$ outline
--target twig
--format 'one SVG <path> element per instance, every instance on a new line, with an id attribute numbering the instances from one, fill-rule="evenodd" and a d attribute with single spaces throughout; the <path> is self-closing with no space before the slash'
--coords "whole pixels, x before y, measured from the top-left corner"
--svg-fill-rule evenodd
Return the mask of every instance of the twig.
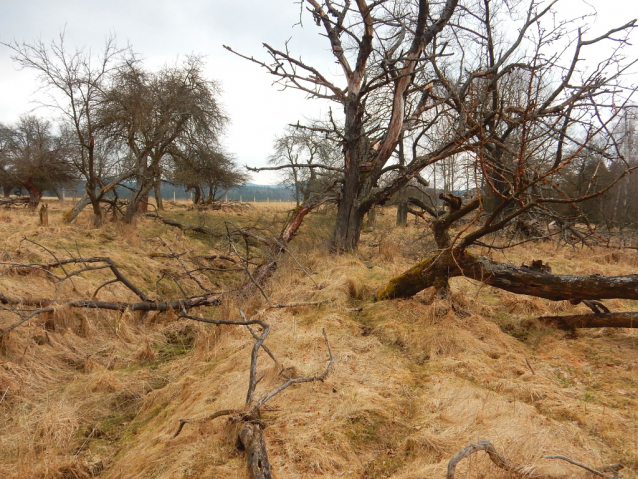
<path id="1" fill-rule="evenodd" d="M 293 384 L 318 381 L 323 381 L 326 377 L 333 366 L 335 359 L 335 355 L 334 357 L 324 328 L 322 329 L 323 336 L 328 350 L 329 358 L 329 363 L 323 373 L 319 375 L 303 378 L 292 378 L 265 395 L 250 409 L 249 413 L 255 412 L 273 397 L 281 392 Z"/>
<path id="2" fill-rule="evenodd" d="M 297 264 L 302 270 L 311 280 L 315 286 L 315 287 L 319 288 L 319 286 L 312 276 L 310 272 L 305 269 L 304 267 L 297 259 L 287 247 L 287 246 L 273 237 L 272 239 L 287 253 L 291 256 L 291 257 Z"/>
<path id="3" fill-rule="evenodd" d="M 144 215 L 147 217 L 154 218 L 158 219 L 165 224 L 176 227 L 185 232 L 187 231 L 191 231 L 204 234 L 210 236 L 214 237 L 219 238 L 223 236 L 222 234 L 211 229 L 203 226 L 194 226 L 186 224 L 182 224 L 174 220 L 169 219 L 161 216 L 156 213 L 149 212 Z"/>
<path id="4" fill-rule="evenodd" d="M 171 253 L 171 257 L 177 260 L 180 264 L 184 270 L 186 275 L 196 283 L 202 290 L 206 292 L 210 292 L 210 290 L 204 286 L 198 278 L 192 274 L 181 259 L 180 255 L 176 254 L 173 250 L 160 236 L 157 237 L 160 241 Z"/>
<path id="5" fill-rule="evenodd" d="M 588 466 L 574 460 L 565 456 L 559 455 L 547 455 L 542 458 L 549 459 L 560 459 L 582 468 L 600 477 L 607 479 L 607 476 L 602 472 L 596 470 Z"/>
<path id="6" fill-rule="evenodd" d="M 185 424 L 192 423 L 202 423 L 222 416 L 235 414 L 239 414 L 241 411 L 233 409 L 228 409 L 215 412 L 205 417 L 197 419 L 185 418 L 179 420 L 179 424 L 177 429 L 173 435 L 168 439 L 171 440 L 177 437 L 181 432 Z"/>
<path id="7" fill-rule="evenodd" d="M 270 307 L 274 306 L 266 293 L 259 283 L 259 282 L 255 280 L 248 267 L 247 264 L 244 269 L 249 278 L 254 285 L 258 288 L 262 295 L 266 300 Z M 231 246 L 237 255 L 241 257 L 234 244 L 229 238 L 229 242 Z"/>
<path id="8" fill-rule="evenodd" d="M 20 315 L 22 318 L 21 320 L 5 329 L 0 331 L 0 337 L 3 337 L 7 333 L 25 323 L 35 316 L 36 316 L 42 313 L 49 312 L 53 312 L 55 308 L 51 307 L 43 308 L 34 310 L 28 315 L 23 317 Z"/>
<path id="9" fill-rule="evenodd" d="M 328 303 L 332 300 L 322 300 L 318 301 L 299 302 L 287 303 L 283 303 L 271 304 L 264 310 L 273 309 L 277 309 L 293 307 L 319 305 Z"/>
<path id="10" fill-rule="evenodd" d="M 277 359 L 272 352 L 266 345 L 262 343 L 262 348 L 269 356 L 275 363 L 280 368 L 281 364 Z M 257 340 L 259 339 L 259 335 L 256 334 L 250 325 L 246 325 L 247 328 L 253 337 L 253 338 Z"/>
<path id="11" fill-rule="evenodd" d="M 530 363 L 529 359 L 527 358 L 525 358 L 525 361 L 528 367 L 532 373 L 534 376 L 535 374 L 535 372 Z"/>

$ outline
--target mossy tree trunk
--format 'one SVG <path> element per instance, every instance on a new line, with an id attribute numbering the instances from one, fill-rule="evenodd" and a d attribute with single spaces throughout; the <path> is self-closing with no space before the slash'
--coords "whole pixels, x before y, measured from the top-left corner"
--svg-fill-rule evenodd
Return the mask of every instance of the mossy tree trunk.
<path id="1" fill-rule="evenodd" d="M 555 301 L 568 300 L 574 302 L 608 299 L 638 299 L 638 274 L 623 276 L 581 275 L 554 275 L 541 261 L 533 262 L 531 266 L 502 263 L 487 257 L 468 253 L 467 248 L 483 235 L 495 230 L 494 226 L 484 225 L 460 238 L 451 239 L 450 228 L 454 223 L 479 207 L 480 201 L 476 199 L 464 205 L 459 198 L 452 195 L 443 195 L 439 197 L 446 202 L 448 210 L 445 214 L 432 220 L 431 227 L 438 251 L 402 274 L 390 280 L 388 284 L 376 294 L 376 300 L 410 297 L 423 290 L 434 287 L 440 297 L 446 297 L 449 291 L 449 278 L 462 276 L 510 292 L 544 298 Z M 500 224 L 508 224 L 505 220 Z"/>
<path id="2" fill-rule="evenodd" d="M 431 287 L 440 288 L 444 278 L 449 278 L 462 276 L 510 292 L 544 298 L 555 301 L 568 300 L 575 302 L 586 300 L 617 299 L 627 299 L 638 300 L 638 274 L 622 276 L 582 275 L 556 275 L 529 267 L 498 262 L 485 256 L 475 255 L 459 249 L 452 249 L 435 255 L 426 259 L 404 273 L 392 279 L 376 296 L 376 300 L 381 300 L 412 296 L 421 291 Z"/>

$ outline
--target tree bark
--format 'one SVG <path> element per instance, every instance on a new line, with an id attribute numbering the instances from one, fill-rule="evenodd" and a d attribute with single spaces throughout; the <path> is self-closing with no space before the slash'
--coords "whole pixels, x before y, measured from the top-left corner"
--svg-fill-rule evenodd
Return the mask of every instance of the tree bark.
<path id="1" fill-rule="evenodd" d="M 102 211 L 99 199 L 95 198 L 88 198 L 91 203 L 93 211 L 93 218 L 92 222 L 94 227 L 98 227 L 101 226 L 103 219 Z"/>
<path id="2" fill-rule="evenodd" d="M 490 258 L 459 251 L 446 250 L 423 261 L 404 273 L 392 279 L 376 296 L 376 300 L 381 300 L 412 296 L 420 291 L 438 285 L 447 278 L 462 276 L 479 281 L 491 286 L 518 294 L 523 294 L 556 301 L 567 300 L 574 301 L 612 299 L 638 299 L 638 274 L 622 276 L 582 275 L 555 275 L 527 267 L 498 262 Z"/>
<path id="3" fill-rule="evenodd" d="M 147 212 L 149 193 L 153 186 L 153 183 L 149 182 L 143 182 L 146 183 L 141 185 L 134 191 L 124 215 L 124 222 L 130 225 L 133 221 L 133 218 L 138 214 L 143 214 Z"/>
<path id="4" fill-rule="evenodd" d="M 632 312 L 626 313 L 610 313 L 588 314 L 561 316 L 549 316 L 537 318 L 536 320 L 544 324 L 554 326 L 560 329 L 567 330 L 573 330 L 577 328 L 599 328 L 603 327 L 624 328 L 638 328 L 638 313 Z"/>
<path id="5" fill-rule="evenodd" d="M 251 479 L 273 479 L 271 468 L 268 457 L 262 429 L 258 424 L 251 423 L 247 423 L 241 427 L 239 434 L 239 438 L 247 453 L 247 465 L 249 473 Z"/>
<path id="6" fill-rule="evenodd" d="M 197 185 L 192 188 L 194 190 L 193 203 L 194 205 L 198 205 L 201 201 L 201 188 Z"/>
<path id="7" fill-rule="evenodd" d="M 163 200 L 161 192 L 161 180 L 157 178 L 154 184 L 154 195 L 155 197 L 157 210 L 162 211 L 164 210 Z"/>
<path id="8" fill-rule="evenodd" d="M 338 252 L 355 251 L 359 242 L 365 211 L 361 212 L 356 206 L 360 178 L 357 155 L 353 155 L 345 162 L 349 164 L 346 172 L 346 176 L 342 192 L 342 196 L 338 203 L 337 214 L 332 237 L 332 245 L 334 250 Z"/>
<path id="9" fill-rule="evenodd" d="M 84 196 L 79 202 L 74 205 L 72 209 L 63 215 L 63 222 L 67 224 L 72 222 L 84 209 L 87 206 L 92 203 L 90 198 L 88 196 Z"/>
<path id="10" fill-rule="evenodd" d="M 28 208 L 33 211 L 35 211 L 40 203 L 42 195 L 42 191 L 37 187 L 32 184 L 28 183 L 24 185 L 27 190 L 29 194 L 29 199 Z"/>

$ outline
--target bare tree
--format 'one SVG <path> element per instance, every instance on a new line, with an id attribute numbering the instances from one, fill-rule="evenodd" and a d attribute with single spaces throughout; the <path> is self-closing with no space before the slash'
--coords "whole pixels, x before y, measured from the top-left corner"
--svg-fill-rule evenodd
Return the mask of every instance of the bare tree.
<path id="1" fill-rule="evenodd" d="M 340 136 L 343 147 L 343 174 L 338 186 L 338 211 L 332 239 L 337 250 L 355 250 L 364 214 L 375 205 L 382 203 L 427 167 L 468 151 L 474 154 L 476 168 L 469 165 L 468 171 L 475 171 L 495 199 L 509 195 L 511 170 L 520 159 L 510 145 L 529 141 L 532 134 L 537 145 L 545 143 L 553 148 L 557 168 L 565 162 L 569 144 L 581 150 L 597 135 L 608 135 L 609 115 L 625 106 L 627 97 L 620 80 L 629 64 L 620 57 L 619 49 L 625 45 L 632 21 L 597 38 L 588 39 L 586 30 L 571 22 L 551 22 L 552 4 L 544 6 L 533 0 L 524 5 L 481 0 L 451 1 L 441 3 L 396 1 L 346 2 L 309 0 L 303 3 L 327 38 L 344 77 L 346 86 L 340 87 L 325 74 L 291 54 L 287 48 L 280 50 L 265 44 L 271 62 L 244 57 L 264 67 L 286 87 L 300 89 L 312 97 L 326 99 L 342 105 L 345 116 L 342 128 L 335 124 L 332 133 Z M 591 45 L 613 40 L 616 46 L 607 59 L 586 73 L 581 67 L 583 54 Z M 397 161 L 395 152 L 403 137 L 406 161 Z M 454 181 L 447 167 L 445 176 L 451 185 Z M 587 132 L 575 139 L 575 131 Z"/>
<path id="2" fill-rule="evenodd" d="M 166 66 L 156 72 L 145 71 L 139 61 L 131 60 L 118 67 L 111 88 L 104 94 L 104 104 L 100 114 L 100 121 L 106 126 L 110 135 L 128 148 L 131 153 L 131 167 L 134 171 L 135 185 L 130 202 L 125 214 L 125 221 L 130 223 L 136 213 L 145 211 L 150 190 L 162 176 L 162 162 L 180 140 L 186 136 L 197 137 L 199 141 L 214 145 L 227 120 L 217 101 L 218 87 L 216 83 L 204 78 L 202 58 L 192 56 L 186 58 L 180 66 Z"/>
<path id="3" fill-rule="evenodd" d="M 262 62 L 249 58 L 265 68 L 285 86 L 300 89 L 313 97 L 327 99 L 342 105 L 345 116 L 342 128 L 338 127 L 330 132 L 339 136 L 343 147 L 342 174 L 338 194 L 338 211 L 332 237 L 335 248 L 339 250 L 353 250 L 357 246 L 364 216 L 372 207 L 389 197 L 428 164 L 429 158 L 417 160 L 418 165 L 407 166 L 403 175 L 385 189 L 377 188 L 379 180 L 387 171 L 388 165 L 404 128 L 425 111 L 425 101 L 418 102 L 429 83 L 417 74 L 428 55 L 426 50 L 449 22 L 457 7 L 457 0 L 449 0 L 442 4 L 431 5 L 427 0 L 421 0 L 416 4 L 404 2 L 376 2 L 370 5 L 364 0 L 358 0 L 353 7 L 350 2 L 341 2 L 308 0 L 303 6 L 307 5 L 313 20 L 323 29 L 347 84 L 340 88 L 315 68 L 294 57 L 287 49 L 281 50 L 265 45 L 273 63 Z M 438 154 L 446 155 L 458 149 L 456 144 L 440 145 Z"/>
<path id="4" fill-rule="evenodd" d="M 276 138 L 274 144 L 274 151 L 268 158 L 269 163 L 279 166 L 268 168 L 261 168 L 257 170 L 280 170 L 285 172 L 282 179 L 284 184 L 292 185 L 297 206 L 310 199 L 311 194 L 320 192 L 343 171 L 338 165 L 340 153 L 338 149 L 338 143 L 324 133 L 325 128 L 319 123 L 315 123 L 312 127 L 306 128 L 294 125 L 288 126 L 284 133 Z"/>
<path id="5" fill-rule="evenodd" d="M 196 145 L 192 147 L 180 148 L 170 153 L 172 167 L 168 173 L 169 182 L 185 186 L 187 191 L 192 190 L 194 193 L 193 204 L 210 203 L 216 201 L 230 189 L 244 184 L 248 178 L 247 174 L 241 170 L 231 156 L 215 148 L 211 148 L 204 145 Z"/>
<path id="6" fill-rule="evenodd" d="M 22 116 L 14 128 L 0 127 L 3 138 L 0 142 L 4 145 L 0 151 L 0 164 L 2 169 L 3 183 L 21 185 L 29 194 L 29 208 L 33 210 L 37 208 L 45 189 L 54 189 L 72 181 L 75 177 L 72 165 L 69 159 L 69 148 L 63 137 L 54 135 L 51 130 L 51 125 L 49 121 L 33 116 Z"/>
<path id="7" fill-rule="evenodd" d="M 73 220 L 88 203 L 92 205 L 95 226 L 102 222 L 101 200 L 108 192 L 115 175 L 113 158 L 106 153 L 113 147 L 104 136 L 101 126 L 95 118 L 102 102 L 103 91 L 108 88 L 112 73 L 122 57 L 130 54 L 129 49 L 121 49 L 116 46 L 115 38 L 111 36 L 106 39 L 102 52 L 97 56 L 87 49 L 71 49 L 66 45 L 64 31 L 58 38 L 47 45 L 41 39 L 30 43 L 16 43 L 4 44 L 13 50 L 13 58 L 21 67 L 35 70 L 48 95 L 48 100 L 41 103 L 60 112 L 68 125 L 67 130 L 75 149 L 72 159 L 74 166 L 85 181 L 86 198 L 80 201 L 66 217 L 67 222 Z M 123 181 L 130 174 L 126 173 L 118 179 Z"/>
<path id="8" fill-rule="evenodd" d="M 623 285 L 634 280 L 635 276 L 617 277 L 551 275 L 551 269 L 540 260 L 521 267 L 502 263 L 468 252 L 471 246 L 508 247 L 512 242 L 504 243 L 494 236 L 516 219 L 534 215 L 554 219 L 561 225 L 566 225 L 566 211 L 582 223 L 570 230 L 583 242 L 585 232 L 596 234 L 582 208 L 589 201 L 603 196 L 635 169 L 624 157 L 620 142 L 624 137 L 623 120 L 637 89 L 623 85 L 623 74 L 628 66 L 618 51 L 627 44 L 628 32 L 635 25 L 634 21 L 594 39 L 586 40 L 581 30 L 573 42 L 573 55 L 562 69 L 557 58 L 549 62 L 543 54 L 543 46 L 565 38 L 564 24 L 553 30 L 538 28 L 533 51 L 526 53 L 526 64 L 518 63 L 511 84 L 492 85 L 499 69 L 488 68 L 483 77 L 483 89 L 474 93 L 477 99 L 464 121 L 473 122 L 474 117 L 484 118 L 483 108 L 493 117 L 482 125 L 472 152 L 484 186 L 483 193 L 465 201 L 455 195 L 441 195 L 449 207 L 446 214 L 431 221 L 437 249 L 434 254 L 405 273 L 395 278 L 376 296 L 380 299 L 412 295 L 425 288 L 435 287 L 443 297 L 447 295 L 449 278 L 461 275 L 513 292 L 557 300 L 583 301 L 597 314 L 610 313 L 595 300 L 613 298 L 637 299 L 632 289 L 624 289 Z M 584 47 L 607 40 L 616 42 L 616 47 L 608 58 L 588 71 L 577 69 Z M 453 231 L 452 226 L 467 215 L 471 217 L 470 225 Z M 574 189 L 574 175 L 586 179 Z M 489 52 L 491 34 L 488 30 L 486 38 Z M 489 3 L 485 2 L 484 14 L 489 15 Z M 441 78 L 450 83 L 441 69 Z M 497 66 L 496 55 L 490 55 Z"/>

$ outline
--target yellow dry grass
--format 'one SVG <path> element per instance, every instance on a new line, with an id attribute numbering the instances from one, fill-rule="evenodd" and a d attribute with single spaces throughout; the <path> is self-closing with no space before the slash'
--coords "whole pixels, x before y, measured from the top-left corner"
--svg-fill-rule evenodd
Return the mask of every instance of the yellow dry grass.
<path id="1" fill-rule="evenodd" d="M 222 307 L 198 313 L 239 320 L 237 306 L 272 325 L 267 343 L 281 363 L 281 369 L 261 352 L 258 397 L 282 383 L 285 377 L 307 377 L 324 371 L 328 357 L 321 331 L 325 327 L 337 360 L 326 381 L 292 386 L 268 403 L 277 410 L 263 412 L 265 434 L 277 478 L 443 478 L 449 458 L 467 444 L 487 437 L 505 457 L 555 478 L 587 478 L 587 472 L 567 463 L 542 459 L 545 454 L 562 454 L 595 467 L 618 462 L 625 464 L 625 478 L 638 478 L 638 334 L 627 330 L 580 330 L 576 338 L 548 328 L 525 329 L 522 320 L 545 314 L 571 314 L 584 307 L 517 296 L 459 278 L 452 281 L 453 301 L 440 301 L 426 291 L 411 299 L 374 303 L 369 297 L 391 277 L 409 267 L 428 245 L 422 225 L 395 230 L 391 210 L 377 216 L 378 230 L 364 234 L 358 255 L 330 256 L 324 248 L 330 209 L 311 217 L 291 246 L 297 258 L 310 273 L 310 277 L 288 256 L 265 289 L 273 302 L 326 301 L 320 305 L 268 310 L 262 297 L 228 299 Z M 58 309 L 48 318 L 37 318 L 10 333 L 0 341 L 0 476 L 10 478 L 246 478 L 244 455 L 236 449 L 236 425 L 226 417 L 186 426 L 178 438 L 170 440 L 180 418 L 200 418 L 220 409 L 241 408 L 245 401 L 252 336 L 240 327 L 217 327 L 179 320 L 173 314 L 151 315 L 140 325 L 139 315 Z M 111 256 L 126 274 L 152 297 L 158 276 L 177 265 L 150 253 L 163 251 L 159 235 L 176 250 L 208 255 L 215 244 L 202 236 L 184 234 L 144 218 L 134 228 L 112 223 L 93 230 L 85 216 L 69 227 L 60 223 L 62 209 L 52 204 L 50 227 L 38 227 L 36 215 L 19 211 L 0 212 L 3 261 L 49 261 L 50 255 L 35 244 L 21 241 L 25 235 L 66 258 L 65 249 L 75 254 Z M 518 264 L 541 258 L 561 273 L 634 274 L 638 255 L 629 251 L 559 249 L 550 243 L 515 248 L 494 257 Z M 94 290 L 104 279 L 103 273 L 94 272 L 57 287 L 38 273 L 0 275 L 0 291 L 9 295 L 66 298 Z M 239 215 L 221 211 L 200 213 L 177 208 L 167 213 L 188 222 L 221 226 L 225 219 L 275 234 L 286 211 L 260 208 Z M 456 477 L 504 479 L 510 477 L 480 453 L 460 463 Z M 135 298 L 118 284 L 102 289 L 100 299 Z M 242 277 L 238 274 L 202 279 L 223 286 Z M 631 301 L 609 301 L 613 310 L 632 310 Z M 0 328 L 11 324 L 16 318 L 1 312 Z M 164 282 L 162 293 L 180 295 Z"/>

